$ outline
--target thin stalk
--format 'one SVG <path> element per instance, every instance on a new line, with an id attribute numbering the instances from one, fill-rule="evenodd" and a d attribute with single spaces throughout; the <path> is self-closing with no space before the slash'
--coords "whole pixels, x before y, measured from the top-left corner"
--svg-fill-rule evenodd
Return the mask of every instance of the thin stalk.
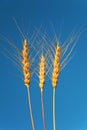
<path id="1" fill-rule="evenodd" d="M 55 98 L 56 90 L 57 89 L 53 88 L 53 130 L 56 130 L 56 118 L 55 105 Z"/>
<path id="2" fill-rule="evenodd" d="M 34 120 L 32 112 L 32 108 L 30 96 L 30 88 L 29 87 L 27 88 L 28 94 L 28 102 L 30 113 L 31 122 L 32 126 L 32 130 L 35 130 L 34 124 Z"/>
<path id="3" fill-rule="evenodd" d="M 46 130 L 46 123 L 45 118 L 44 105 L 44 98 L 43 89 L 41 89 L 41 99 L 42 111 L 42 118 L 43 122 L 44 130 Z"/>

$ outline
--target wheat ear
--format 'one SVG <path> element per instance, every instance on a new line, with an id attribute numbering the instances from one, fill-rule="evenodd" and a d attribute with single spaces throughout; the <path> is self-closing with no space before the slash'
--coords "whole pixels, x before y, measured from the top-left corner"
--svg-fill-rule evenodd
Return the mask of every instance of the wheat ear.
<path id="1" fill-rule="evenodd" d="M 23 67 L 24 81 L 26 87 L 29 87 L 30 85 L 30 78 L 31 76 L 30 71 L 30 67 L 29 54 L 28 56 L 29 51 L 28 44 L 27 40 L 24 40 L 23 49 L 22 54 L 23 58 L 22 63 Z"/>
<path id="2" fill-rule="evenodd" d="M 46 72 L 46 61 L 45 56 L 42 55 L 40 60 L 39 69 L 39 85 L 41 92 L 41 98 L 42 112 L 42 118 L 43 122 L 44 130 L 46 130 L 46 123 L 45 119 L 44 106 L 44 98 L 43 91 L 45 82 Z"/>
<path id="3" fill-rule="evenodd" d="M 28 95 L 28 105 L 29 103 L 30 116 L 32 125 L 32 129 L 35 130 L 34 124 L 34 120 L 32 112 L 32 108 L 30 96 L 30 80 L 31 76 L 30 71 L 30 66 L 29 53 L 29 49 L 27 40 L 25 38 L 23 45 L 22 58 L 23 56 L 22 64 L 23 68 L 24 80 L 25 86 L 27 87 Z"/>
<path id="4" fill-rule="evenodd" d="M 57 85 L 58 84 L 58 80 L 60 72 L 60 58 L 61 52 L 61 48 L 58 44 L 56 47 L 54 61 L 53 62 L 53 66 L 52 79 L 53 93 L 53 126 L 54 130 L 56 130 L 56 118 L 55 105 L 55 96 L 56 92 L 55 94 Z"/>

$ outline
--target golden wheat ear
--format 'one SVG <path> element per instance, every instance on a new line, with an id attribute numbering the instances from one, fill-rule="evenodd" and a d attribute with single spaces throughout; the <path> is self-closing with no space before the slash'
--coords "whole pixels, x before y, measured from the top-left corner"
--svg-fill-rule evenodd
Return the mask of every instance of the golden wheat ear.
<path id="1" fill-rule="evenodd" d="M 39 86 L 41 90 L 44 89 L 45 79 L 46 74 L 45 76 L 46 70 L 46 63 L 45 56 L 42 55 L 40 60 L 39 67 Z"/>
<path id="2" fill-rule="evenodd" d="M 56 47 L 54 60 L 53 61 L 53 66 L 52 79 L 52 84 L 54 89 L 56 89 L 57 85 L 60 72 L 60 59 L 61 53 L 61 49 L 60 45 L 57 45 Z"/>
<path id="3" fill-rule="evenodd" d="M 32 125 L 32 129 L 35 130 L 34 121 L 32 110 L 32 108 L 30 96 L 30 81 L 31 77 L 30 68 L 30 64 L 29 53 L 29 49 L 27 40 L 25 38 L 23 45 L 22 58 L 23 59 L 22 62 L 23 69 L 24 79 L 24 83 L 27 88 L 28 94 L 28 101 L 30 112 L 30 116 Z"/>
<path id="4" fill-rule="evenodd" d="M 28 43 L 26 39 L 24 41 L 22 54 L 23 58 L 22 63 L 23 68 L 24 80 L 25 86 L 28 87 L 30 86 L 30 76 L 31 78 L 30 69 L 30 65 L 29 54 L 28 56 L 29 52 Z"/>

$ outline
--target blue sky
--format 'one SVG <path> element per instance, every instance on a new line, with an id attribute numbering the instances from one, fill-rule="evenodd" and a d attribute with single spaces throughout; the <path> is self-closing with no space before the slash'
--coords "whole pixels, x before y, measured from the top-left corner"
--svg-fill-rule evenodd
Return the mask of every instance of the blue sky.
<path id="1" fill-rule="evenodd" d="M 87 17 L 87 0 L 14 0 L 16 1 L 8 0 L 0 0 L 0 34 L 4 35 L 9 39 L 13 41 L 18 47 L 22 47 L 22 39 L 12 18 L 15 17 L 20 27 L 24 29 L 25 33 L 31 31 L 31 27 L 34 26 L 39 27 L 41 24 L 47 27 L 49 26 L 50 22 L 52 22 L 54 26 L 56 33 L 60 33 L 59 32 L 60 25 L 62 27 L 62 31 L 61 40 L 64 41 L 75 26 L 79 28 L 84 25 L 85 30 L 82 34 L 78 42 L 74 51 L 75 55 L 73 59 L 62 72 L 59 79 L 59 85 L 57 89 L 56 96 L 56 107 L 57 129 L 62 130 L 87 130 L 87 56 Z M 7 58 L 0 54 L 0 130 L 32 130 L 31 125 L 27 100 L 27 92 L 25 87 L 21 78 L 21 74 L 17 71 L 17 67 L 10 61 Z M 40 91 L 38 86 L 35 82 L 31 82 L 31 97 L 32 103 L 36 129 L 42 130 L 41 114 L 40 95 Z M 45 94 L 45 109 L 47 125 L 47 129 L 53 130 L 52 119 L 52 87 L 50 81 L 46 86 L 44 94 Z M 0 38 L 0 42 L 9 49 L 7 43 Z M 29 31 L 28 29 L 29 26 Z"/>

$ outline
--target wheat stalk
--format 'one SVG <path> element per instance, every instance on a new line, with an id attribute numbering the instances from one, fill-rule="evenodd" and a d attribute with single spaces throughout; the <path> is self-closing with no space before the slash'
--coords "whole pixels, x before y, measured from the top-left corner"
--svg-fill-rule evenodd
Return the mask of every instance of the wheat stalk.
<path id="1" fill-rule="evenodd" d="M 53 126 L 54 130 L 56 130 L 56 123 L 55 110 L 55 96 L 56 88 L 58 83 L 58 79 L 60 72 L 60 59 L 61 51 L 61 47 L 58 45 L 57 44 L 55 51 L 55 56 L 53 62 L 53 66 L 52 79 L 53 93 Z"/>
<path id="2" fill-rule="evenodd" d="M 30 71 L 30 65 L 29 56 L 29 52 L 28 43 L 26 39 L 25 38 L 23 45 L 23 49 L 22 54 L 23 58 L 22 63 L 23 67 L 24 81 L 26 88 L 27 86 L 28 94 L 28 100 L 30 112 L 31 121 L 32 125 L 32 129 L 35 130 L 34 124 L 34 120 L 32 112 L 32 107 L 30 97 L 30 86 L 29 88 L 30 84 L 30 80 L 31 76 Z"/>
<path id="3" fill-rule="evenodd" d="M 46 72 L 46 61 L 45 56 L 42 55 L 40 60 L 39 67 L 39 85 L 41 92 L 41 97 L 42 111 L 42 118 L 43 122 L 44 130 L 46 130 L 46 123 L 45 119 L 44 106 L 44 102 L 43 91 L 45 82 Z"/>

